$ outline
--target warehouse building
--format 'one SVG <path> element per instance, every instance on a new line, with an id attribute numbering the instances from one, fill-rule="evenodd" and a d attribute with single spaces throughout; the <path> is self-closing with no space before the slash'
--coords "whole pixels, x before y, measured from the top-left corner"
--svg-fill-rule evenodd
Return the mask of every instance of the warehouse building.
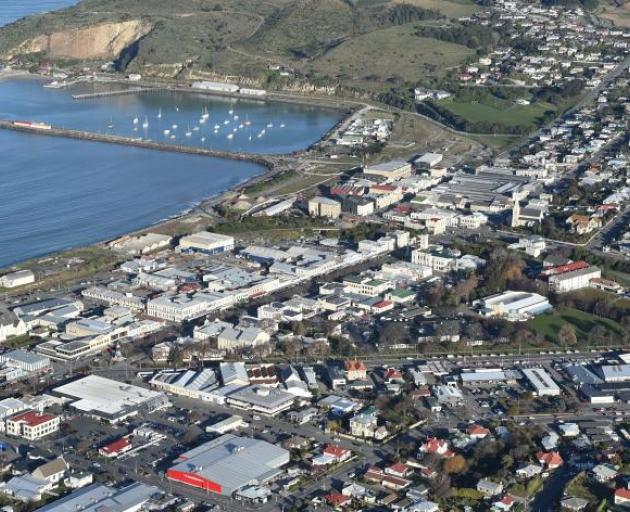
<path id="1" fill-rule="evenodd" d="M 162 393 L 131 385 L 94 375 L 90 375 L 54 389 L 53 394 L 59 397 L 67 399 L 71 407 L 79 412 L 114 423 L 135 415 L 139 412 L 150 412 L 170 405 L 166 396 Z"/>
<path id="2" fill-rule="evenodd" d="M 235 245 L 234 238 L 231 236 L 203 231 L 180 238 L 179 247 L 182 252 L 198 252 L 211 255 L 228 251 L 233 250 Z"/>
<path id="3" fill-rule="evenodd" d="M 93 484 L 77 490 L 38 509 L 37 512 L 94 512 L 98 511 L 117 512 L 137 512 L 148 502 L 165 494 L 158 488 L 137 482 L 122 488 L 114 488 L 99 484 Z"/>
<path id="4" fill-rule="evenodd" d="M 341 203 L 333 199 L 321 196 L 317 196 L 308 201 L 308 207 L 309 215 L 313 217 L 322 217 L 334 219 L 338 218 L 341 214 Z"/>
<path id="5" fill-rule="evenodd" d="M 630 381 L 630 364 L 621 364 L 617 365 L 603 365 L 599 367 L 599 371 L 604 381 L 608 383 L 615 382 L 626 382 Z"/>
<path id="6" fill-rule="evenodd" d="M 289 463 L 290 455 L 287 450 L 264 441 L 250 438 L 227 434 L 184 453 L 175 461 L 175 465 L 167 470 L 167 478 L 201 489 L 226 496 L 230 496 L 235 492 L 249 485 L 262 485 L 281 475 L 283 466 Z"/>
<path id="7" fill-rule="evenodd" d="M 0 287 L 9 288 L 13 288 L 26 285 L 35 282 L 35 277 L 34 273 L 30 270 L 22 270 L 6 274 L 0 277 Z"/>
<path id="8" fill-rule="evenodd" d="M 559 387 L 548 373 L 543 368 L 533 368 L 531 369 L 526 369 L 522 370 L 523 374 L 533 388 L 537 396 L 558 396 L 562 393 Z"/>
<path id="9" fill-rule="evenodd" d="M 406 177 L 411 176 L 412 172 L 412 167 L 410 163 L 400 160 L 396 160 L 367 166 L 362 170 L 364 174 L 372 176 L 381 176 L 386 178 L 389 180 L 397 180 Z"/>

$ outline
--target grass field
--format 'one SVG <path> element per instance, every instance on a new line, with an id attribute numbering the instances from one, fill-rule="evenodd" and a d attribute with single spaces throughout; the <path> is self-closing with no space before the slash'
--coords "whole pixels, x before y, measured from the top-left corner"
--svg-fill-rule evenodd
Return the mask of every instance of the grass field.
<path id="1" fill-rule="evenodd" d="M 600 325 L 616 333 L 619 333 L 619 325 L 615 321 L 584 312 L 573 308 L 559 308 L 551 313 L 538 316 L 527 322 L 527 327 L 543 334 L 551 341 L 557 342 L 557 335 L 562 326 L 567 323 L 571 324 L 575 329 L 578 341 L 586 341 L 588 334 L 595 326 Z"/>
<path id="2" fill-rule="evenodd" d="M 485 122 L 509 126 L 525 126 L 533 128 L 537 125 L 537 121 L 546 111 L 551 110 L 555 111 L 556 107 L 548 103 L 534 103 L 530 105 L 517 105 L 511 101 L 499 100 L 493 101 L 492 104 L 478 102 L 460 101 L 448 99 L 440 102 L 439 105 L 444 108 L 470 122 Z"/>
<path id="3" fill-rule="evenodd" d="M 317 71 L 328 76 L 338 76 L 354 82 L 358 81 L 367 86 L 382 87 L 382 82 L 388 80 L 415 82 L 426 76 L 442 76 L 448 67 L 460 64 L 468 57 L 474 54 L 474 51 L 466 47 L 429 38 L 419 38 L 414 33 L 414 24 L 409 24 L 376 31 L 348 40 L 314 61 L 311 66 Z"/>
<path id="4" fill-rule="evenodd" d="M 451 18 L 458 18 L 464 16 L 468 16 L 480 8 L 472 2 L 464 0 L 459 1 L 455 0 L 394 0 L 395 3 L 401 3 L 408 4 L 427 9 L 436 11 Z"/>

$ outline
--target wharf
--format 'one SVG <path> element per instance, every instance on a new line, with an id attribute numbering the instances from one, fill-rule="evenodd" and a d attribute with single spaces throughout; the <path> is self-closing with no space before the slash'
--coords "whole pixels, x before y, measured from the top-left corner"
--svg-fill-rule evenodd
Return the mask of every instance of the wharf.
<path id="1" fill-rule="evenodd" d="M 37 135 L 61 137 L 96 142 L 116 144 L 147 149 L 219 158 L 251 162 L 265 167 L 270 170 L 282 163 L 292 159 L 292 155 L 265 155 L 209 149 L 183 145 L 160 142 L 138 138 L 133 138 L 115 135 L 61 128 L 47 125 L 36 125 L 28 126 L 23 121 L 18 124 L 9 120 L 0 120 L 0 129 L 9 130 Z"/>

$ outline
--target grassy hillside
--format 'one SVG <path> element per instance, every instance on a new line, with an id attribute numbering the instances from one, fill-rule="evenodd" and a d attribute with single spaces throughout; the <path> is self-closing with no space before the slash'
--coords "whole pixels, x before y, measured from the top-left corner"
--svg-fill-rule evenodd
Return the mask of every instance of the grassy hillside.
<path id="1" fill-rule="evenodd" d="M 411 88 L 420 81 L 441 76 L 445 67 L 457 65 L 471 56 L 474 50 L 418 35 L 414 29 L 419 24 L 448 23 L 448 19 L 468 14 L 477 7 L 469 0 L 134 0 L 84 0 L 76 6 L 56 13 L 31 17 L 0 29 L 0 55 L 7 55 L 21 43 L 40 35 L 86 27 L 107 21 L 142 20 L 151 24 L 152 31 L 123 52 L 122 67 L 128 71 L 138 71 L 146 75 L 173 76 L 244 77 L 270 88 L 282 85 L 316 84 L 334 86 L 340 83 L 354 90 L 378 93 L 397 87 Z M 291 71 L 290 77 L 279 80 L 272 70 L 279 65 Z M 46 55 L 21 56 L 33 64 L 50 57 Z"/>

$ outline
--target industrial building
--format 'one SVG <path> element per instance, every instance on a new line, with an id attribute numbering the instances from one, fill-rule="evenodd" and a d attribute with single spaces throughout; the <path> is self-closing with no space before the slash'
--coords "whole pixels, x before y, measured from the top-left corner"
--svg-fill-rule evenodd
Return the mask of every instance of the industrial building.
<path id="1" fill-rule="evenodd" d="M 165 248 L 169 247 L 172 239 L 170 236 L 156 233 L 147 233 L 135 237 L 125 236 L 111 243 L 110 246 L 113 250 L 129 255 L 133 256 L 145 254 Z"/>
<path id="2" fill-rule="evenodd" d="M 412 172 L 412 167 L 410 163 L 402 160 L 396 160 L 367 166 L 363 169 L 363 174 L 374 176 L 381 176 L 391 180 L 395 180 L 406 177 L 411 176 Z"/>
<path id="3" fill-rule="evenodd" d="M 0 277 L 0 287 L 9 288 L 13 288 L 26 285 L 35 282 L 35 277 L 34 273 L 30 270 L 20 270 L 12 273 L 8 273 Z"/>
<path id="4" fill-rule="evenodd" d="M 608 383 L 615 382 L 625 382 L 630 381 L 630 364 L 621 364 L 617 365 L 603 365 L 599 367 L 599 371 L 604 381 Z"/>
<path id="5" fill-rule="evenodd" d="M 167 397 L 162 393 L 131 385 L 94 375 L 89 375 L 54 389 L 53 394 L 59 397 L 67 399 L 71 407 L 79 412 L 96 417 L 113 423 L 121 421 L 142 411 L 149 412 L 165 407 L 169 405 Z"/>
<path id="6" fill-rule="evenodd" d="M 308 200 L 308 211 L 310 216 L 317 217 L 322 217 L 334 219 L 338 218 L 341 214 L 341 204 L 339 201 L 326 197 L 318 196 Z"/>
<path id="7" fill-rule="evenodd" d="M 537 396 L 558 396 L 562 393 L 559 387 L 548 373 L 543 368 L 533 368 L 531 369 L 527 369 L 521 370 L 524 376 L 534 389 Z"/>
<path id="8" fill-rule="evenodd" d="M 205 231 L 201 231 L 181 238 L 179 243 L 179 247 L 182 252 L 198 252 L 211 255 L 228 251 L 233 250 L 235 245 L 233 236 L 224 235 Z"/>
<path id="9" fill-rule="evenodd" d="M 250 438 L 227 434 L 180 455 L 174 466 L 167 470 L 167 478 L 210 492 L 228 496 L 248 485 L 263 485 L 282 474 L 282 467 L 290 462 L 290 455 L 287 450 L 264 441 Z"/>
<path id="10" fill-rule="evenodd" d="M 148 502 L 165 494 L 158 488 L 137 482 L 122 488 L 114 488 L 99 484 L 93 484 L 77 490 L 38 509 L 37 512 L 95 512 L 99 511 L 116 512 L 137 512 Z"/>

